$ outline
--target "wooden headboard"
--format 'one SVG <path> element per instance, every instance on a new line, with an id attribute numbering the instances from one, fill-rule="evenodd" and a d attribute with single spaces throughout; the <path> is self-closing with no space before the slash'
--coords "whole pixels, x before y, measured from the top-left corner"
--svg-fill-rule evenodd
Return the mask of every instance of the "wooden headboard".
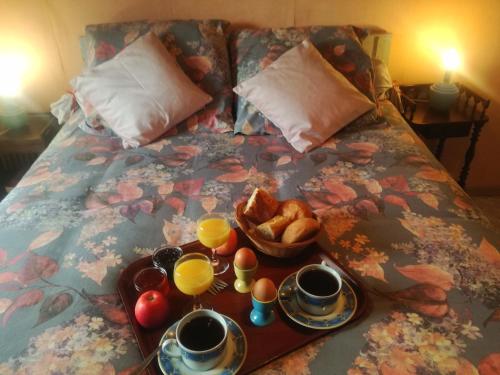
<path id="1" fill-rule="evenodd" d="M 372 26 L 367 27 L 368 32 L 368 36 L 363 40 L 362 45 L 365 52 L 373 59 L 375 58 L 384 62 L 388 67 L 389 62 L 392 34 L 378 27 Z M 84 37 L 82 34 L 79 38 L 80 47 L 84 41 Z"/>

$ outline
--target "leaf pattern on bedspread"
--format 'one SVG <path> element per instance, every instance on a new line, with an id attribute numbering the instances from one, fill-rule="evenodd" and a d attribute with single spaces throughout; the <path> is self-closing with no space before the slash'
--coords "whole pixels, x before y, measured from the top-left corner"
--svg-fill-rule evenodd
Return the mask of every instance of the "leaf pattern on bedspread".
<path id="1" fill-rule="evenodd" d="M 248 197 L 255 187 L 264 187 L 281 199 L 296 197 L 307 200 L 325 226 L 325 244 L 334 258 L 354 272 L 364 282 L 373 305 L 371 314 L 354 327 L 326 337 L 273 362 L 256 372 L 264 374 L 287 374 L 334 373 L 365 374 L 417 374 L 428 373 L 497 374 L 499 366 L 498 340 L 500 268 L 500 237 L 487 220 L 412 133 L 391 104 L 383 103 L 385 122 L 352 124 L 309 154 L 298 154 L 279 136 L 244 136 L 191 131 L 196 124 L 182 125 L 166 137 L 138 150 L 122 150 L 119 139 L 85 134 L 78 127 L 78 121 L 71 118 L 20 183 L 0 205 L 0 374 L 38 373 L 41 368 L 49 374 L 100 374 L 127 373 L 141 361 L 125 313 L 115 292 L 117 276 L 133 260 L 150 254 L 161 243 L 181 244 L 195 239 L 195 220 L 205 212 L 224 212 L 232 222 L 235 204 Z M 202 75 L 211 65 L 203 59 L 189 59 L 187 65 Z M 103 47 L 97 53 L 106 55 L 113 52 Z"/>

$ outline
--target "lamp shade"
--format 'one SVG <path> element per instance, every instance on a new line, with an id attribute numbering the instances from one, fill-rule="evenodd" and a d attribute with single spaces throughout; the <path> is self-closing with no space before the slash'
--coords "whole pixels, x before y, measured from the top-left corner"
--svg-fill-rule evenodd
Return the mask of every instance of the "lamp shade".
<path id="1" fill-rule="evenodd" d="M 446 112 L 450 110 L 458 98 L 459 92 L 458 88 L 451 82 L 451 77 L 452 71 L 455 71 L 460 65 L 460 59 L 456 49 L 452 48 L 441 51 L 441 56 L 442 62 L 445 69 L 445 73 L 443 82 L 435 83 L 430 87 L 429 98 L 429 103 L 430 107 L 438 111 Z"/>
<path id="2" fill-rule="evenodd" d="M 20 53 L 0 52 L 0 127 L 12 130 L 20 129 L 24 126 L 26 115 L 22 103 L 22 85 L 24 76 L 27 66 L 27 61 L 26 56 Z"/>
<path id="3" fill-rule="evenodd" d="M 441 55 L 443 65 L 446 71 L 455 71 L 459 68 L 460 64 L 460 58 L 456 49 L 452 48 L 450 49 L 444 50 Z"/>
<path id="4" fill-rule="evenodd" d="M 16 97 L 21 94 L 22 82 L 26 67 L 27 64 L 26 59 L 23 54 L 7 53 L 0 53 L 0 97 Z"/>

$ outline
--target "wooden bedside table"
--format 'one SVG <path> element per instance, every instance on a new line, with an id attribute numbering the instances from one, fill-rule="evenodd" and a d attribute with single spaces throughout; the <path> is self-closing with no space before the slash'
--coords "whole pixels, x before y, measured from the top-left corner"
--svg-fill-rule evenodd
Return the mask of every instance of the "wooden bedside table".
<path id="1" fill-rule="evenodd" d="M 475 147 L 479 137 L 481 129 L 488 120 L 485 112 L 491 102 L 481 97 L 463 85 L 456 84 L 459 89 L 459 96 L 456 104 L 448 113 L 436 111 L 429 107 L 429 89 L 431 84 L 420 84 L 416 85 L 403 85 L 399 86 L 402 108 L 400 108 L 402 115 L 415 132 L 420 136 L 426 139 L 439 139 L 434 155 L 440 160 L 446 139 L 456 137 L 470 137 L 469 146 L 465 154 L 463 166 L 459 178 L 459 183 L 464 189 L 469 171 L 470 165 L 474 157 Z"/>
<path id="2" fill-rule="evenodd" d="M 6 128 L 0 124 L 0 187 L 5 188 L 7 183 L 15 175 L 27 170 L 36 159 L 48 145 L 59 129 L 56 118 L 48 113 L 38 113 L 36 114 L 27 114 L 24 126 L 18 129 L 11 130 Z M 2 195 L 0 191 L 0 200 Z"/>

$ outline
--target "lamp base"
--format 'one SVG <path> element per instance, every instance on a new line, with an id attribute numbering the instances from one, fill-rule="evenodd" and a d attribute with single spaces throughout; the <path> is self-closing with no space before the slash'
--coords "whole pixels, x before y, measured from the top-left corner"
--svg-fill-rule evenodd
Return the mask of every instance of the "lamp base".
<path id="1" fill-rule="evenodd" d="M 429 98 L 429 103 L 430 107 L 438 111 L 444 112 L 448 112 L 455 103 L 458 97 L 459 93 L 457 86 L 451 83 L 443 82 L 435 83 L 430 87 Z"/>
<path id="2" fill-rule="evenodd" d="M 16 131 L 20 129 L 25 125 L 26 121 L 26 113 L 20 104 L 15 100 L 10 98 L 8 99 L 0 98 L 0 126 L 11 131 Z"/>

